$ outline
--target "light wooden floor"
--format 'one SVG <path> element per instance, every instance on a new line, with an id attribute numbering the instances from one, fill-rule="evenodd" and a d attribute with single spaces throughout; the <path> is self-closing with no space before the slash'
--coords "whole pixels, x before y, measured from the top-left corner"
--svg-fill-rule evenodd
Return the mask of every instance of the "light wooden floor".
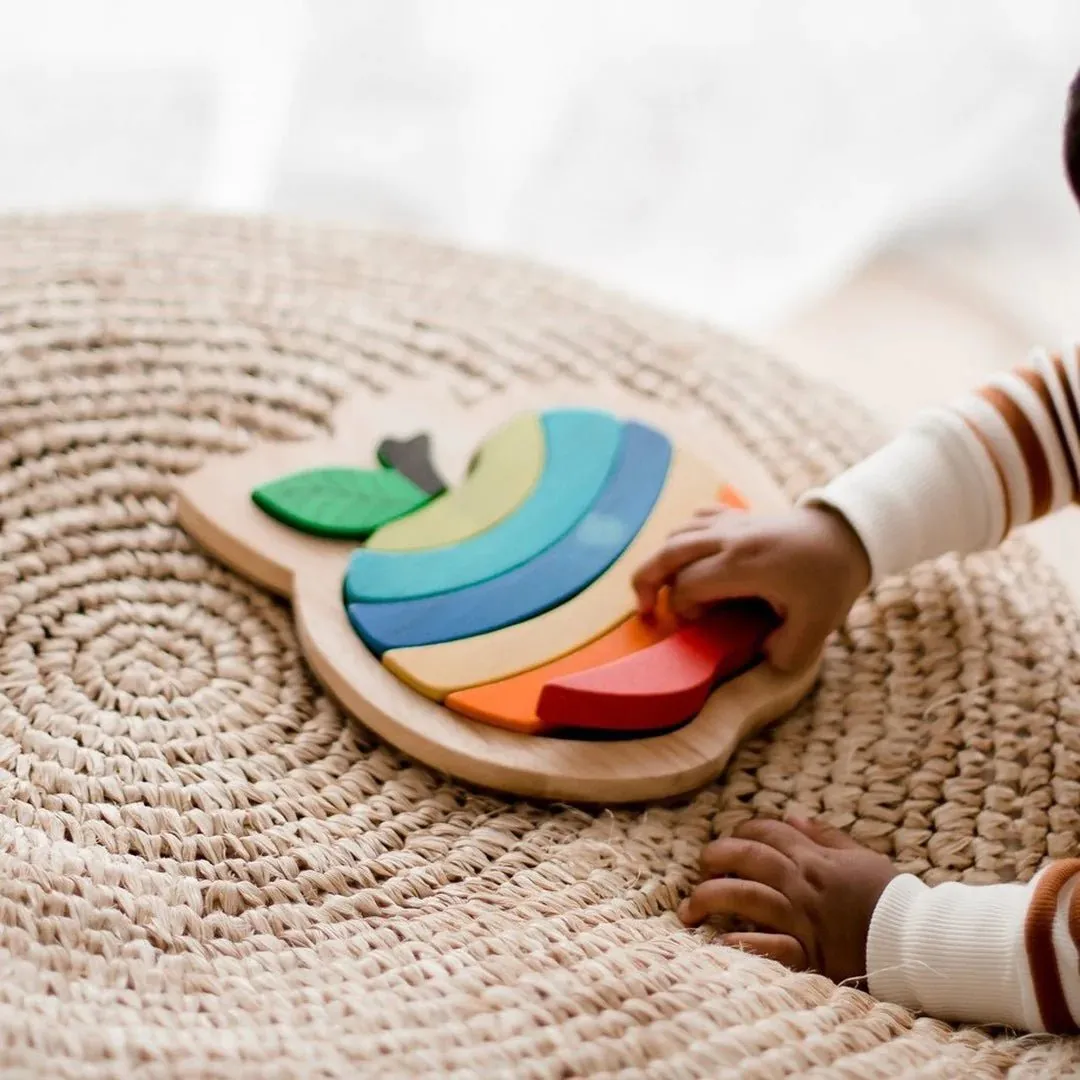
<path id="1" fill-rule="evenodd" d="M 816 375 L 837 381 L 894 427 L 903 423 L 919 408 L 969 389 L 988 373 L 1023 361 L 1035 344 L 1059 345 L 1059 327 L 1068 324 L 1063 307 L 1068 294 L 1080 295 L 1080 260 L 1065 267 L 1043 266 L 1044 282 L 1015 260 L 1016 290 L 1009 288 L 1009 272 L 989 274 L 975 252 L 953 251 L 934 257 L 894 254 L 882 258 L 835 294 L 766 338 L 766 344 L 785 359 Z M 1080 603 L 1080 510 L 1069 509 L 1029 530 L 1061 575 L 1075 602 Z"/>

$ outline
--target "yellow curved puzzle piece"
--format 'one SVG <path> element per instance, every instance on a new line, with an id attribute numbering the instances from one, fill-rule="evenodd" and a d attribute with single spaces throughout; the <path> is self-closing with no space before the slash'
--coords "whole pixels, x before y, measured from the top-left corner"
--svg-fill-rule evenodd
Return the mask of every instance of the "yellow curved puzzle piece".
<path id="1" fill-rule="evenodd" d="M 717 473 L 697 457 L 676 448 L 667 481 L 650 517 L 623 553 L 594 583 L 560 606 L 527 621 L 486 634 L 433 645 L 390 650 L 383 655 L 383 663 L 401 679 L 429 698 L 441 700 L 454 691 L 509 677 L 554 660 L 584 646 L 629 616 L 635 607 L 631 578 L 643 561 L 661 546 L 671 531 L 686 521 L 697 508 L 714 500 L 718 482 Z"/>
<path id="2" fill-rule="evenodd" d="M 544 466 L 545 452 L 543 429 L 538 415 L 525 413 L 516 416 L 492 435 L 480 448 L 475 466 L 460 485 L 407 516 L 383 526 L 365 543 L 368 550 L 409 551 L 452 545 L 488 530 L 523 503 L 538 482 Z"/>

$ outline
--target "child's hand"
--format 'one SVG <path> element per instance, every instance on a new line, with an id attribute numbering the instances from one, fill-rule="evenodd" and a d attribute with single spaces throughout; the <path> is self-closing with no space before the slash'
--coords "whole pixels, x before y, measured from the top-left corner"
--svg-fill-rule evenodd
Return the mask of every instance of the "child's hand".
<path id="1" fill-rule="evenodd" d="M 840 983 L 866 976 L 866 945 L 873 911 L 884 890 L 897 872 L 887 857 L 864 848 L 841 832 L 813 822 L 791 819 L 788 823 L 759 819 L 741 826 L 730 839 L 719 839 L 703 849 L 702 866 L 705 879 L 679 908 L 679 918 L 690 927 L 716 917 L 734 918 L 754 926 L 755 931 L 725 934 L 720 941 L 773 959 L 796 970 L 813 970 Z"/>
<path id="2" fill-rule="evenodd" d="M 663 548 L 639 568 L 633 582 L 643 614 L 653 610 L 661 587 L 670 586 L 671 609 L 681 618 L 695 619 L 708 604 L 727 599 L 758 597 L 773 607 L 784 623 L 766 642 L 766 654 L 776 668 L 798 670 L 811 661 L 828 635 L 842 624 L 855 600 L 870 581 L 870 563 L 861 542 L 843 517 L 821 508 L 799 508 L 774 518 L 714 507 L 703 511 L 670 537 Z"/>

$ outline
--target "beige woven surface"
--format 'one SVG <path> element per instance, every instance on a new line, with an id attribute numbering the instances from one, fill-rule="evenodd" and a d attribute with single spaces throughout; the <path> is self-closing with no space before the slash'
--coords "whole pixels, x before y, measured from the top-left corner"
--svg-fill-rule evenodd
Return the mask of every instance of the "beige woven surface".
<path id="1" fill-rule="evenodd" d="M 622 1077 L 912 1077 L 1063 1076 L 1080 1072 L 1080 1046 L 959 1031 L 717 946 L 680 928 L 671 911 L 692 880 L 700 846 L 750 814 L 797 807 L 825 815 L 932 881 L 1027 879 L 1046 857 L 1080 854 L 1077 619 L 1040 559 L 1018 541 L 996 555 L 923 569 L 858 606 L 848 631 L 830 647 L 819 692 L 787 721 L 741 750 L 721 782 L 680 805 L 609 813 L 515 803 L 465 790 L 415 766 L 347 720 L 306 673 L 286 608 L 201 555 L 173 523 L 169 478 L 261 432 L 297 437 L 321 427 L 351 376 L 377 389 L 439 374 L 459 393 L 477 396 L 506 381 L 610 370 L 645 393 L 702 398 L 794 493 L 852 460 L 879 436 L 845 399 L 721 337 L 542 270 L 403 240 L 225 219 L 105 216 L 0 222 L 0 1063 L 4 1077 Z"/>

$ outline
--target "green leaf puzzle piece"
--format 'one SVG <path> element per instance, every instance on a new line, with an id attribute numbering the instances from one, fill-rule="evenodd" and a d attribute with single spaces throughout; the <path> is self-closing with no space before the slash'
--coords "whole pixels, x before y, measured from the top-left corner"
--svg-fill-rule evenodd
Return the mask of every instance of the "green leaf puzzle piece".
<path id="1" fill-rule="evenodd" d="M 429 501 L 433 497 L 393 468 L 363 469 L 345 467 L 325 467 L 294 473 L 259 486 L 252 491 L 252 499 L 259 508 L 276 519 L 300 531 L 329 538 L 365 538 L 383 525 L 409 514 Z"/>

